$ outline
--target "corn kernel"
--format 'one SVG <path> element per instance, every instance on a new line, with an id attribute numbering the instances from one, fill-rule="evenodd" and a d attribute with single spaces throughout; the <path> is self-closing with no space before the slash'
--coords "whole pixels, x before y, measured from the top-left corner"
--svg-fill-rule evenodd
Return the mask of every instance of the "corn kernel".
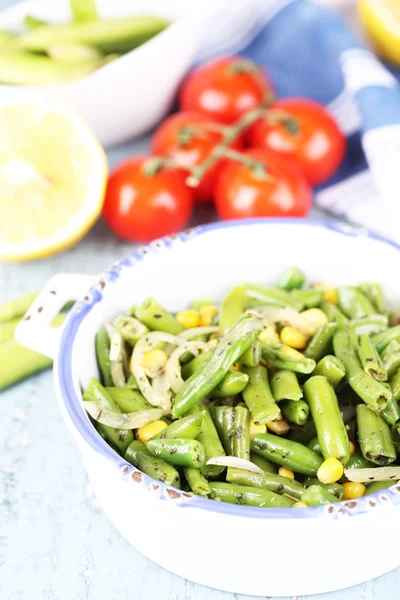
<path id="1" fill-rule="evenodd" d="M 155 420 L 141 427 L 136 430 L 136 439 L 144 443 L 145 443 L 153 437 L 168 427 L 167 423 L 163 421 L 159 420 Z"/>
<path id="2" fill-rule="evenodd" d="M 289 430 L 290 426 L 287 420 L 283 418 L 279 419 L 276 419 L 272 421 L 266 423 L 266 425 L 267 429 L 271 431 L 277 435 L 282 435 L 286 434 Z"/>
<path id="3" fill-rule="evenodd" d="M 280 340 L 279 335 L 276 331 L 274 326 L 273 325 L 269 325 L 264 329 L 262 330 L 258 337 L 258 341 L 259 341 L 264 344 L 269 344 L 273 342 L 279 342 Z"/>
<path id="4" fill-rule="evenodd" d="M 200 322 L 200 326 L 210 326 L 215 315 L 217 311 L 217 308 L 213 305 L 207 305 L 200 308 L 199 311 Z"/>
<path id="5" fill-rule="evenodd" d="M 349 443 L 350 453 L 350 455 L 354 454 L 354 453 L 356 450 L 356 446 L 351 440 Z"/>
<path id="6" fill-rule="evenodd" d="M 257 435 L 261 433 L 266 433 L 266 425 L 264 424 L 257 424 L 252 420 L 251 419 L 250 426 L 250 435 Z"/>
<path id="7" fill-rule="evenodd" d="M 300 350 L 305 348 L 307 344 L 308 338 L 306 335 L 299 330 L 289 326 L 285 326 L 281 331 L 280 336 L 281 342 L 295 349 L 299 349 Z"/>
<path id="8" fill-rule="evenodd" d="M 366 490 L 366 486 L 361 483 L 347 482 L 343 484 L 344 491 L 343 495 L 343 499 L 355 499 L 359 498 L 363 496 Z"/>
<path id="9" fill-rule="evenodd" d="M 310 333 L 314 333 L 320 327 L 328 322 L 328 318 L 325 313 L 321 310 L 317 308 L 311 308 L 300 313 L 307 323 L 310 328 Z"/>
<path id="10" fill-rule="evenodd" d="M 323 300 L 325 302 L 329 302 L 333 304 L 338 304 L 338 296 L 336 288 L 330 284 L 325 282 L 315 282 L 312 287 L 315 289 L 324 291 Z"/>
<path id="11" fill-rule="evenodd" d="M 318 470 L 317 475 L 320 482 L 325 484 L 329 484 L 333 483 L 337 481 L 343 476 L 344 470 L 343 464 L 339 460 L 334 457 L 328 457 L 321 465 Z"/>
<path id="12" fill-rule="evenodd" d="M 151 378 L 155 377 L 160 374 L 161 374 L 165 367 L 166 363 L 168 359 L 168 355 L 162 350 L 158 349 L 153 349 L 144 353 L 141 364 L 146 375 Z"/>
<path id="13" fill-rule="evenodd" d="M 300 360 L 304 359 L 304 358 L 303 354 L 299 352 L 295 349 L 288 346 L 283 347 L 279 350 L 284 354 L 296 360 Z"/>
<path id="14" fill-rule="evenodd" d="M 236 362 L 232 364 L 229 370 L 232 371 L 239 371 L 240 369 L 240 363 Z"/>
<path id="15" fill-rule="evenodd" d="M 290 469 L 282 466 L 279 469 L 278 474 L 283 477 L 286 477 L 291 479 L 295 479 L 295 476 L 293 470 Z"/>
<path id="16" fill-rule="evenodd" d="M 300 501 L 295 502 L 292 506 L 292 508 L 301 508 L 306 507 L 308 506 L 304 503 Z"/>
<path id="17" fill-rule="evenodd" d="M 197 327 L 200 325 L 200 315 L 198 310 L 192 309 L 187 309 L 187 310 L 177 313 L 176 316 L 177 321 L 186 329 Z"/>

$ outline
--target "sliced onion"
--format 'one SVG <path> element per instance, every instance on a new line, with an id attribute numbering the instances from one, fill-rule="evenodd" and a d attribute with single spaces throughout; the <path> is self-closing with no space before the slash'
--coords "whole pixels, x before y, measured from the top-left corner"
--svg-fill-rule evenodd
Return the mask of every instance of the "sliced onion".
<path id="1" fill-rule="evenodd" d="M 264 474 L 264 472 L 256 465 L 250 461 L 236 457 L 230 456 L 218 456 L 209 459 L 206 464 L 209 465 L 214 465 L 230 467 L 238 468 L 244 470 L 258 474 Z"/>
<path id="2" fill-rule="evenodd" d="M 109 357 L 110 361 L 114 361 L 119 360 L 122 353 L 122 349 L 123 339 L 121 335 L 117 330 L 113 329 L 110 336 L 110 348 Z"/>
<path id="3" fill-rule="evenodd" d="M 283 308 L 271 306 L 262 306 L 252 310 L 261 316 L 266 318 L 271 322 L 279 322 L 285 325 L 289 325 L 298 329 L 308 335 L 312 335 L 315 331 L 310 326 L 306 319 L 297 311 L 291 308 Z"/>
<path id="4" fill-rule="evenodd" d="M 217 326 L 203 326 L 201 327 L 197 327 L 185 330 L 179 334 L 181 336 L 179 337 L 184 337 L 186 339 L 192 339 L 192 338 L 197 336 L 198 335 L 208 335 L 214 333 L 219 332 L 219 327 Z"/>
<path id="5" fill-rule="evenodd" d="M 117 413 L 108 409 L 99 408 L 95 402 L 84 401 L 83 404 L 86 410 L 92 418 L 101 424 L 120 429 L 135 429 L 144 426 L 150 421 L 159 419 L 163 414 L 163 409 L 151 409 L 128 413 Z"/>
<path id="6" fill-rule="evenodd" d="M 126 381 L 125 373 L 127 370 L 127 359 L 126 352 L 122 336 L 115 328 L 112 324 L 107 324 L 106 329 L 110 339 L 110 351 L 109 353 L 111 377 L 115 386 L 121 388 L 125 387 Z"/>
<path id="7" fill-rule="evenodd" d="M 153 378 L 152 383 L 153 389 L 166 396 L 161 406 L 164 414 L 170 414 L 172 410 L 171 394 L 168 393 L 171 388 L 170 382 L 168 377 L 165 371 Z"/>
<path id="8" fill-rule="evenodd" d="M 349 468 L 344 471 L 345 475 L 350 481 L 358 483 L 368 483 L 374 481 L 393 480 L 393 483 L 400 479 L 400 467 L 374 467 L 369 468 Z"/>
<path id="9" fill-rule="evenodd" d="M 177 347 L 172 353 L 166 364 L 165 371 L 168 377 L 172 389 L 176 394 L 180 391 L 184 384 L 184 381 L 181 375 L 180 357 L 187 352 L 189 352 L 195 356 L 196 356 L 201 348 L 207 350 L 207 345 L 205 342 L 197 341 L 187 342 Z"/>

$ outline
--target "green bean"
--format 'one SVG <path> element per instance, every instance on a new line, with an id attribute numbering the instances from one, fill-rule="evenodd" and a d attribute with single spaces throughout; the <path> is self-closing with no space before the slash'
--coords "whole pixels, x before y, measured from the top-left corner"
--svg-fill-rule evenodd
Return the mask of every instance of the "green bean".
<path id="1" fill-rule="evenodd" d="M 309 412 L 309 407 L 307 403 L 303 400 L 294 401 L 292 400 L 285 400 L 281 402 L 280 407 L 285 418 L 292 423 L 301 426 L 305 425 L 308 418 Z"/>
<path id="2" fill-rule="evenodd" d="M 376 314 L 366 317 L 358 319 L 354 319 L 349 322 L 349 325 L 356 335 L 359 336 L 363 334 L 372 335 L 384 331 L 388 330 L 388 317 L 385 315 Z"/>
<path id="3" fill-rule="evenodd" d="M 316 431 L 315 424 L 310 416 L 304 427 L 293 427 L 287 435 L 288 439 L 297 442 L 301 444 L 306 445 L 316 436 Z"/>
<path id="4" fill-rule="evenodd" d="M 264 457 L 282 466 L 288 467 L 296 472 L 306 475 L 315 475 L 323 461 L 322 457 L 308 448 L 296 442 L 274 435 L 265 433 L 252 436 L 251 441 L 251 451 Z"/>
<path id="5" fill-rule="evenodd" d="M 109 387 L 105 387 L 106 391 L 108 392 L 112 399 L 119 407 L 123 413 L 135 412 L 141 410 L 146 410 L 154 407 L 142 396 L 142 394 L 132 389 L 127 388 Z"/>
<path id="6" fill-rule="evenodd" d="M 297 311 L 301 311 L 304 307 L 303 303 L 295 298 L 289 293 L 281 289 L 274 287 L 265 287 L 253 284 L 247 284 L 244 286 L 245 294 L 245 307 L 251 307 L 263 305 L 272 305 L 284 308 L 287 307 L 292 308 Z"/>
<path id="7" fill-rule="evenodd" d="M 104 327 L 97 332 L 95 341 L 96 349 L 96 355 L 97 361 L 101 374 L 104 385 L 108 387 L 113 386 L 113 380 L 111 374 L 111 362 L 109 357 L 110 353 L 110 339 L 108 333 Z"/>
<path id="8" fill-rule="evenodd" d="M 301 501 L 308 506 L 314 506 L 327 504 L 334 503 L 339 501 L 337 497 L 329 492 L 325 489 L 318 485 L 312 485 L 307 488 L 302 497 Z"/>
<path id="9" fill-rule="evenodd" d="M 241 393 L 246 386 L 249 380 L 248 375 L 239 371 L 229 371 L 224 377 L 218 385 L 212 390 L 211 395 L 217 398 L 225 398 L 238 395 L 240 393 Z"/>
<path id="10" fill-rule="evenodd" d="M 220 310 L 219 327 L 223 335 L 234 326 L 234 325 L 242 315 L 245 309 L 245 287 L 242 285 L 234 288 L 225 296 L 221 304 Z"/>
<path id="11" fill-rule="evenodd" d="M 224 377 L 233 363 L 242 355 L 245 350 L 255 342 L 263 326 L 263 321 L 252 316 L 248 315 L 244 315 L 237 322 L 223 337 L 216 348 L 212 357 L 203 367 L 194 373 L 185 383 L 174 399 L 173 409 L 173 413 L 175 417 L 181 416 L 188 412 L 193 406 L 213 390 Z"/>
<path id="12" fill-rule="evenodd" d="M 163 460 L 153 457 L 146 448 L 145 444 L 139 441 L 132 441 L 126 450 L 124 458 L 129 462 L 138 468 L 147 475 L 157 480 L 173 486 L 180 489 L 180 479 L 178 471 L 174 467 Z"/>
<path id="13" fill-rule="evenodd" d="M 205 306 L 207 306 L 214 305 L 214 301 L 208 298 L 202 298 L 192 301 L 190 304 L 190 308 L 192 308 L 196 310 L 199 310 Z"/>
<path id="14" fill-rule="evenodd" d="M 187 379 L 202 367 L 213 355 L 213 351 L 201 353 L 183 366 L 181 370 L 182 377 L 185 381 Z"/>
<path id="15" fill-rule="evenodd" d="M 379 333 L 374 335 L 372 338 L 372 342 L 374 343 L 377 350 L 380 353 L 386 348 L 391 341 L 396 341 L 400 343 L 400 325 L 397 325 Z"/>
<path id="16" fill-rule="evenodd" d="M 313 375 L 318 375 L 325 376 L 329 381 L 335 389 L 342 380 L 346 373 L 345 368 L 343 364 L 336 356 L 332 355 L 326 355 L 318 362 L 316 367 L 314 371 L 313 370 Z"/>
<path id="17" fill-rule="evenodd" d="M 397 423 L 400 419 L 400 409 L 397 401 L 392 397 L 388 404 L 381 414 L 384 419 L 389 425 L 393 425 Z"/>
<path id="18" fill-rule="evenodd" d="M 96 5 L 96 0 L 70 0 L 70 5 L 73 16 L 74 21 L 78 22 L 82 22 L 94 20 L 98 18 L 98 15 Z"/>
<path id="19" fill-rule="evenodd" d="M 371 468 L 371 462 L 365 458 L 361 452 L 357 450 L 351 455 L 349 460 L 346 466 L 346 470 L 352 468 L 356 469 Z M 349 481 L 345 474 L 343 475 L 339 482 L 341 484 Z"/>
<path id="20" fill-rule="evenodd" d="M 133 347 L 139 340 L 139 339 L 149 332 L 149 328 L 134 317 L 127 315 L 120 315 L 114 320 L 113 324 L 115 328 L 120 334 L 125 341 L 129 343 Z"/>
<path id="21" fill-rule="evenodd" d="M 255 454 L 251 452 L 250 455 L 250 461 L 252 462 L 262 470 L 266 473 L 277 473 L 278 471 L 278 466 L 265 458 L 262 456 Z"/>
<path id="22" fill-rule="evenodd" d="M 328 302 L 324 302 L 320 305 L 320 309 L 327 315 L 329 322 L 336 322 L 339 327 L 345 326 L 349 321 L 347 318 L 338 307 L 338 306 L 332 303 Z"/>
<path id="23" fill-rule="evenodd" d="M 302 481 L 305 488 L 309 488 L 312 485 L 318 485 L 325 490 L 334 496 L 339 500 L 341 500 L 343 496 L 344 492 L 343 486 L 337 483 L 324 484 L 319 481 L 317 477 L 308 477 Z"/>
<path id="24" fill-rule="evenodd" d="M 302 355 L 298 358 L 294 358 L 287 353 L 287 347 L 282 344 L 278 344 L 274 346 L 269 346 L 262 343 L 262 356 L 265 361 L 271 365 L 279 369 L 292 371 L 297 373 L 306 374 L 310 374 L 314 369 L 316 365 L 315 361 Z"/>
<path id="25" fill-rule="evenodd" d="M 269 383 L 267 369 L 261 365 L 257 367 L 247 367 L 243 369 L 245 374 L 249 376 L 249 381 L 243 392 L 243 398 L 251 414 L 253 421 L 258 424 L 264 424 L 279 417 L 281 412 L 272 395 Z"/>
<path id="26" fill-rule="evenodd" d="M 250 460 L 250 413 L 248 409 L 241 406 L 234 407 L 233 437 L 232 441 L 233 449 L 233 456 L 247 460 Z"/>
<path id="27" fill-rule="evenodd" d="M 255 367 L 259 365 L 261 358 L 261 346 L 259 342 L 256 342 L 246 350 L 238 360 L 239 363 L 248 367 Z"/>
<path id="28" fill-rule="evenodd" d="M 295 503 L 290 499 L 267 490 L 221 482 L 210 482 L 211 494 L 211 498 L 216 499 L 233 504 L 262 507 L 274 507 L 279 508 L 286 507 L 290 507 Z"/>
<path id="29" fill-rule="evenodd" d="M 362 366 L 365 372 L 373 377 L 376 381 L 386 381 L 388 377 L 388 373 L 386 371 L 382 360 L 370 338 L 367 334 L 360 335 L 357 349 L 358 355 Z M 400 354 L 399 356 L 399 367 L 400 365 Z"/>
<path id="30" fill-rule="evenodd" d="M 200 433 L 197 438 L 201 443 L 203 445 L 205 453 L 205 463 L 210 459 L 219 456 L 224 456 L 225 452 L 212 419 L 210 412 L 207 407 L 202 407 L 203 416 Z M 202 474 L 206 477 L 216 477 L 222 473 L 224 469 L 224 466 L 214 465 L 209 465 L 205 464 L 201 470 Z M 201 408 L 196 406 L 194 411 L 194 413 Z"/>
<path id="31" fill-rule="evenodd" d="M 400 399 L 400 368 L 398 368 L 392 376 L 389 381 L 389 384 L 392 391 L 394 401 L 399 401 Z"/>
<path id="32" fill-rule="evenodd" d="M 381 356 L 384 370 L 386 371 L 388 376 L 392 376 L 395 371 L 400 367 L 400 343 L 394 340 L 388 344 L 388 345 L 382 352 Z"/>
<path id="33" fill-rule="evenodd" d="M 374 306 L 378 313 L 382 313 L 384 310 L 384 298 L 383 294 L 382 289 L 379 283 L 373 282 L 368 282 L 359 285 L 358 287 Z"/>
<path id="34" fill-rule="evenodd" d="M 306 309 L 311 308 L 319 307 L 323 299 L 324 292 L 322 290 L 314 289 L 309 289 L 303 290 L 295 289 L 291 292 L 291 296 L 297 301 L 302 302 Z"/>
<path id="35" fill-rule="evenodd" d="M 199 413 L 197 414 L 193 414 L 177 420 L 173 422 L 165 429 L 155 435 L 152 439 L 178 438 L 185 439 L 195 439 L 199 435 L 201 428 L 201 424 L 205 413 Z"/>
<path id="36" fill-rule="evenodd" d="M 384 480 L 380 481 L 375 481 L 370 483 L 367 488 L 363 496 L 367 496 L 379 491 L 384 490 L 394 485 L 394 481 L 390 480 Z"/>
<path id="37" fill-rule="evenodd" d="M 316 437 L 312 439 L 307 443 L 307 447 L 314 451 L 322 455 L 320 443 L 319 442 L 318 437 Z"/>
<path id="38" fill-rule="evenodd" d="M 92 376 L 88 385 L 83 394 L 83 401 L 93 402 L 101 409 L 107 409 L 120 414 L 122 412 L 118 404 L 113 399 L 110 393 Z M 133 440 L 133 434 L 131 430 L 121 429 L 117 429 L 106 425 L 102 425 L 101 428 L 108 441 L 109 440 L 118 448 L 119 452 L 123 455 L 130 444 Z"/>
<path id="39" fill-rule="evenodd" d="M 341 328 L 335 333 L 333 342 L 335 354 L 343 363 L 345 367 L 347 380 L 350 385 L 357 395 L 369 406 L 378 413 L 382 411 L 388 403 L 391 397 L 391 392 L 380 383 L 364 372 L 359 361 L 354 349 L 351 344 L 351 338 L 348 330 Z"/>
<path id="40" fill-rule="evenodd" d="M 338 304 L 340 308 L 345 314 L 348 317 L 352 319 L 365 317 L 375 313 L 375 309 L 367 297 L 360 290 L 355 287 L 349 286 L 338 287 Z"/>
<path id="41" fill-rule="evenodd" d="M 145 300 L 137 307 L 135 312 L 137 319 L 138 319 L 151 330 L 161 331 L 175 335 L 177 335 L 183 331 L 184 327 L 178 322 L 174 316 L 158 303 L 155 299 L 150 297 Z"/>
<path id="42" fill-rule="evenodd" d="M 0 305 L 0 323 L 6 322 L 16 318 L 20 318 L 27 312 L 38 295 L 37 293 L 31 293 L 10 301 L 4 303 Z"/>
<path id="43" fill-rule="evenodd" d="M 16 318 L 11 320 L 0 325 L 0 344 L 8 341 L 14 339 L 14 334 L 17 327 L 20 322 L 20 318 Z"/>
<path id="44" fill-rule="evenodd" d="M 372 462 L 381 466 L 386 466 L 396 460 L 396 454 L 389 427 L 382 417 L 376 414 L 367 406 L 361 404 L 356 407 L 357 415 L 358 436 L 361 450 L 364 457 Z"/>
<path id="45" fill-rule="evenodd" d="M 109 19 L 99 19 L 88 21 L 44 26 L 31 31 L 20 37 L 20 42 L 23 47 L 31 51 L 44 51 L 54 43 L 69 42 L 74 42 L 92 45 L 106 53 L 121 53 L 128 52 L 139 46 L 159 33 L 169 24 L 166 20 L 148 15 L 136 15 L 138 16 Z"/>
<path id="46" fill-rule="evenodd" d="M 308 344 L 304 354 L 307 357 L 313 359 L 317 362 L 327 353 L 331 345 L 333 338 L 333 336 L 337 328 L 337 323 L 328 323 L 318 328 L 316 332 Z"/>
<path id="47" fill-rule="evenodd" d="M 276 286 L 286 291 L 290 291 L 294 289 L 302 288 L 306 280 L 305 274 L 296 266 L 292 266 L 285 269 L 279 276 L 276 282 Z"/>
<path id="48" fill-rule="evenodd" d="M 232 406 L 217 406 L 215 407 L 211 407 L 210 411 L 219 437 L 222 442 L 226 454 L 231 455 L 233 454 L 232 434 L 235 410 Z"/>
<path id="49" fill-rule="evenodd" d="M 226 479 L 229 483 L 269 490 L 276 493 L 289 496 L 294 499 L 299 500 L 305 491 L 303 485 L 287 477 L 283 477 L 272 473 L 264 474 L 253 473 L 242 469 L 229 467 L 228 469 Z"/>
<path id="50" fill-rule="evenodd" d="M 336 395 L 331 385 L 326 377 L 316 375 L 305 381 L 304 390 L 305 397 L 309 405 L 312 417 L 315 424 L 323 458 L 335 457 L 345 465 L 348 461 L 350 457 L 350 452 L 348 435 L 340 413 L 339 407 Z"/>
<path id="51" fill-rule="evenodd" d="M 184 473 L 185 477 L 189 485 L 191 490 L 196 494 L 202 496 L 207 496 L 211 493 L 211 489 L 207 480 L 201 473 L 199 469 L 192 467 L 184 467 Z"/>
<path id="52" fill-rule="evenodd" d="M 272 394 L 276 402 L 284 400 L 298 401 L 304 396 L 298 382 L 296 374 L 294 372 L 285 370 L 278 370 L 272 375 L 270 383 L 271 383 Z"/>
<path id="53" fill-rule="evenodd" d="M 199 469 L 203 467 L 205 460 L 205 454 L 203 446 L 199 441 L 191 439 L 173 438 L 158 439 L 152 438 L 146 444 L 147 450 L 154 456 L 174 465 L 179 466 L 198 468 Z"/>

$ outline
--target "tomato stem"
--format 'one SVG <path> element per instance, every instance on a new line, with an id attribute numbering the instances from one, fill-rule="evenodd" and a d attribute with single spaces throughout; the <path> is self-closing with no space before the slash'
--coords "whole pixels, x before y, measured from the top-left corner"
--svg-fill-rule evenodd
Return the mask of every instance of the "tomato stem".
<path id="1" fill-rule="evenodd" d="M 182 168 L 171 159 L 167 157 L 151 157 L 143 163 L 142 167 L 141 167 L 144 174 L 149 177 L 153 177 L 164 168 L 174 169 L 177 168 Z"/>
<path id="2" fill-rule="evenodd" d="M 268 180 L 273 181 L 273 179 L 267 172 L 267 167 L 266 163 L 260 160 L 257 160 L 243 154 L 243 153 L 228 148 L 224 150 L 222 156 L 223 156 L 232 160 L 240 163 L 248 167 L 252 170 L 255 177 L 259 179 L 264 179 Z"/>

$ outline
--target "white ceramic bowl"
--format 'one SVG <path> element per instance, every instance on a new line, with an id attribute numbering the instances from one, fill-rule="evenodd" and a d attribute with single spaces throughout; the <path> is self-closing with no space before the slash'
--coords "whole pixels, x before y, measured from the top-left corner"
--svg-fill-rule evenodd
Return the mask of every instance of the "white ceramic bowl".
<path id="1" fill-rule="evenodd" d="M 202 13 L 197 5 L 192 10 L 184 0 L 168 0 L 168 3 L 157 0 L 96 0 L 102 16 L 112 17 L 144 13 L 157 15 L 173 20 L 172 24 L 151 40 L 138 48 L 81 79 L 61 85 L 45 86 L 18 86 L 0 85 L 0 101 L 6 103 L 20 100 L 29 101 L 56 101 L 70 104 L 86 119 L 103 145 L 111 146 L 143 133 L 153 127 L 169 110 L 180 82 L 192 63 L 198 50 L 202 28 Z M 65 22 L 71 18 L 69 11 L 69 0 L 27 0 L 0 12 L 0 29 L 17 29 L 27 13 L 51 22 Z"/>
<path id="2" fill-rule="evenodd" d="M 54 357 L 54 380 L 63 416 L 81 451 L 83 460 L 100 505 L 121 534 L 142 553 L 166 569 L 196 582 L 231 592 L 264 596 L 299 596 L 331 591 L 359 583 L 400 566 L 400 557 L 393 533 L 400 527 L 400 485 L 358 500 L 302 509 L 266 509 L 230 505 L 190 495 L 149 478 L 127 463 L 96 433 L 82 406 L 81 388 L 86 386 L 91 375 L 98 375 L 94 346 L 95 332 L 106 322 L 150 294 L 171 310 L 179 310 L 195 297 L 211 297 L 217 300 L 233 285 L 245 281 L 271 283 L 283 268 L 294 263 L 302 267 L 310 279 L 346 284 L 368 280 L 380 280 L 390 303 L 400 300 L 400 286 L 395 275 L 400 269 L 400 247 L 349 227 L 326 223 L 299 221 L 259 220 L 208 225 L 157 241 L 114 264 L 93 287 L 88 276 L 60 275 L 51 280 L 16 332 L 21 343 Z M 61 333 L 49 327 L 52 318 L 70 297 L 78 299 Z"/>

